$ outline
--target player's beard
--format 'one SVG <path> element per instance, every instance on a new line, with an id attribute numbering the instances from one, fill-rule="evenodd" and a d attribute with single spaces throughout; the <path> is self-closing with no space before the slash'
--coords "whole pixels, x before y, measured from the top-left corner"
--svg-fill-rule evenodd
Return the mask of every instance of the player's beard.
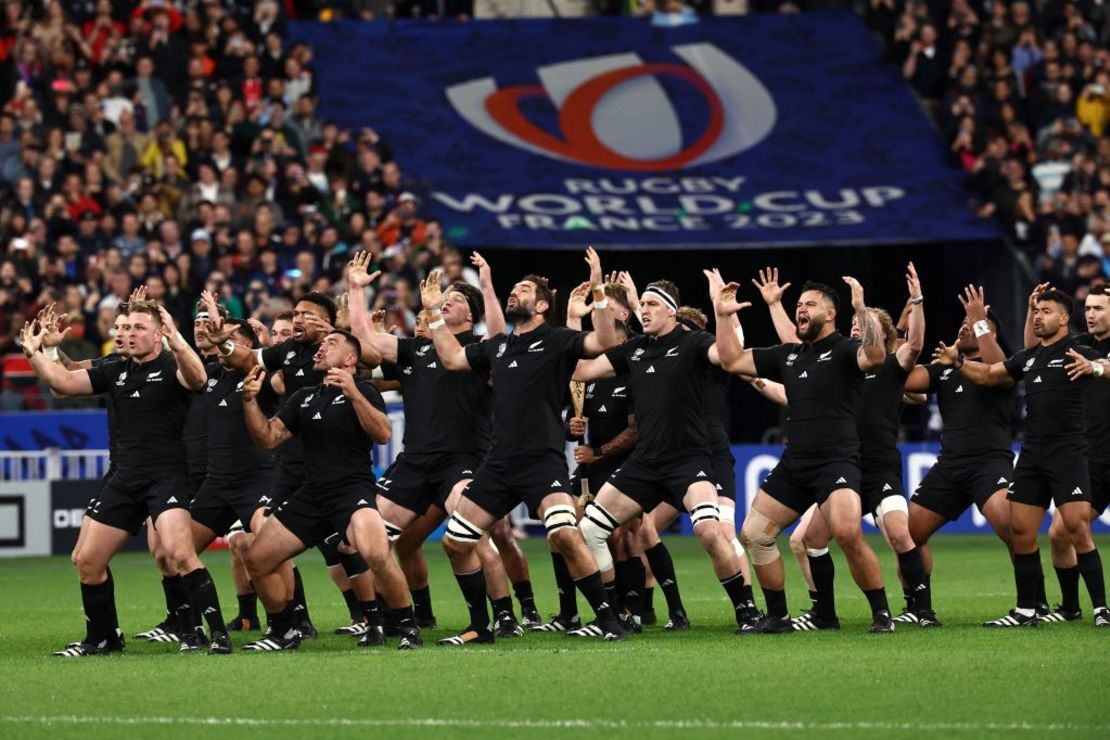
<path id="1" fill-rule="evenodd" d="M 798 335 L 801 340 L 806 341 L 811 341 L 819 336 L 825 324 L 825 319 L 821 317 L 810 316 L 805 331 L 799 330 Z"/>
<path id="2" fill-rule="evenodd" d="M 514 323 L 526 323 L 535 317 L 535 310 L 533 306 L 526 305 L 518 301 L 515 306 L 510 307 L 506 305 L 505 314 L 506 319 Z"/>

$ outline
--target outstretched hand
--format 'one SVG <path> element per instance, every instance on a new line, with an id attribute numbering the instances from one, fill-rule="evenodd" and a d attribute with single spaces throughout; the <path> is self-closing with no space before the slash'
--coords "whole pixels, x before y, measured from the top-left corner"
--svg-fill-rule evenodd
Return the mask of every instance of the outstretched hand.
<path id="1" fill-rule="evenodd" d="M 420 286 L 420 292 L 423 307 L 428 310 L 432 310 L 440 308 L 444 302 L 444 298 L 442 290 L 442 270 L 439 268 L 435 268 L 429 274 L 425 280 L 421 281 Z"/>
<path id="2" fill-rule="evenodd" d="M 933 354 L 933 363 L 944 366 L 955 366 L 958 360 L 958 351 L 956 345 L 946 345 L 942 340 L 938 345 Z"/>
<path id="3" fill-rule="evenodd" d="M 843 276 L 843 281 L 850 287 L 851 293 L 851 303 L 855 312 L 861 315 L 866 309 L 866 304 L 864 298 L 864 291 L 863 287 L 858 280 L 851 276 Z"/>
<path id="4" fill-rule="evenodd" d="M 759 271 L 759 279 L 752 278 L 752 283 L 760 292 L 763 299 L 768 306 L 781 302 L 784 293 L 790 287 L 791 283 L 779 284 L 779 276 L 778 267 L 768 267 Z"/>
<path id="5" fill-rule="evenodd" d="M 380 276 L 380 270 L 369 274 L 368 267 L 372 256 L 369 251 L 363 250 L 356 253 L 348 264 L 348 285 L 354 288 L 364 288 L 370 284 Z"/>
<path id="6" fill-rule="evenodd" d="M 985 298 L 982 286 L 967 285 L 964 289 L 963 294 L 956 296 L 963 307 L 968 320 L 972 325 L 981 320 L 986 320 L 989 307 L 985 303 Z"/>

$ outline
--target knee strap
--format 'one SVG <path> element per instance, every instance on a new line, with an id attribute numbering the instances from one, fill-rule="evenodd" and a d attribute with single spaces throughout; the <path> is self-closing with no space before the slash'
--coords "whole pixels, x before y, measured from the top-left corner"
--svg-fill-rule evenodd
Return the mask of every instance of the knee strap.
<path id="1" fill-rule="evenodd" d="M 393 543 L 400 537 L 403 532 L 402 528 L 383 518 L 383 522 L 389 542 Z"/>
<path id="2" fill-rule="evenodd" d="M 577 524 L 577 520 L 574 507 L 568 504 L 559 504 L 548 507 L 543 516 L 543 521 L 548 538 L 561 529 L 570 528 L 574 528 Z"/>
<path id="3" fill-rule="evenodd" d="M 898 495 L 893 495 L 882 499 L 876 508 L 875 515 L 877 519 L 881 519 L 887 514 L 895 512 L 900 512 L 908 516 L 908 502 L 905 497 Z"/>
<path id="4" fill-rule="evenodd" d="M 608 545 L 608 541 L 615 529 L 619 526 L 619 522 L 602 507 L 595 502 L 591 502 L 585 509 L 579 528 L 587 545 L 594 557 L 599 569 L 603 572 L 613 569 L 613 560 Z"/>
<path id="5" fill-rule="evenodd" d="M 456 512 L 451 515 L 445 535 L 448 538 L 460 542 L 476 544 L 486 532 L 470 522 Z"/>
<path id="6" fill-rule="evenodd" d="M 719 513 L 721 522 L 735 526 L 735 506 L 725 505 L 718 503 Z"/>
<path id="7" fill-rule="evenodd" d="M 752 562 L 756 565 L 766 565 L 774 562 L 780 557 L 776 543 L 776 537 L 781 531 L 780 527 L 758 511 L 750 510 L 745 518 L 741 531 L 741 541 L 748 551 Z"/>
<path id="8" fill-rule="evenodd" d="M 692 527 L 696 529 L 699 525 L 710 522 L 715 523 L 720 521 L 720 513 L 718 505 L 715 501 L 713 502 L 707 502 L 695 505 L 690 511 Z"/>
<path id="9" fill-rule="evenodd" d="M 829 553 L 829 547 L 825 547 L 823 548 L 806 548 L 806 553 L 808 557 L 814 558 L 821 557 Z"/>

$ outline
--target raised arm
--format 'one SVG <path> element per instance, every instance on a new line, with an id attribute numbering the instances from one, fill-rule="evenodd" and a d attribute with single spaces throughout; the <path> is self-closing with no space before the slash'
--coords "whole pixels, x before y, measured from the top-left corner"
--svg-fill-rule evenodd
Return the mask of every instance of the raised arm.
<path id="1" fill-rule="evenodd" d="M 178 382 L 184 387 L 193 391 L 198 391 L 204 388 L 207 381 L 207 377 L 203 362 L 177 329 L 171 316 L 166 308 L 160 305 L 159 310 L 162 326 L 162 331 L 167 340 L 170 352 L 174 355 L 178 368 L 176 375 Z"/>
<path id="2" fill-rule="evenodd" d="M 1039 341 L 1034 332 L 1033 326 L 1034 310 L 1041 294 L 1047 290 L 1051 289 L 1051 284 L 1046 282 L 1036 285 L 1033 289 L 1029 297 L 1023 332 L 1023 346 L 1028 349 L 1034 347 Z"/>
<path id="3" fill-rule="evenodd" d="M 49 359 L 41 352 L 43 332 L 37 320 L 25 324 L 20 333 L 20 339 L 23 351 L 37 375 L 56 393 L 68 396 L 92 395 L 94 390 L 87 370 L 68 370 Z"/>
<path id="4" fill-rule="evenodd" d="M 38 313 L 37 319 L 43 332 L 42 343 L 42 351 L 47 358 L 61 364 L 66 370 L 86 370 L 92 368 L 92 360 L 87 360 L 74 361 L 63 352 L 60 347 L 72 329 L 66 325 L 67 319 L 65 315 L 60 316 L 55 313 L 55 303 L 50 303 Z"/>
<path id="5" fill-rule="evenodd" d="M 230 338 L 236 327 L 232 324 L 225 324 L 219 311 L 215 294 L 204 289 L 201 295 L 205 309 L 209 316 L 206 326 L 206 332 L 209 340 L 216 349 L 220 357 L 224 359 L 231 368 L 248 371 L 254 367 L 262 365 L 262 354 L 265 348 L 255 349 L 232 342 Z"/>
<path id="6" fill-rule="evenodd" d="M 881 366 L 887 357 L 879 323 L 867 309 L 864 299 L 864 291 L 862 286 L 854 277 L 844 276 L 843 280 L 851 288 L 852 305 L 855 312 L 855 318 L 861 332 L 861 345 L 857 353 L 857 365 L 862 372 L 870 372 Z"/>
<path id="7" fill-rule="evenodd" d="M 384 444 L 390 441 L 392 432 L 392 426 L 387 415 L 372 404 L 359 389 L 353 374 L 342 369 L 334 368 L 329 370 L 323 384 L 339 388 L 343 394 L 351 403 L 363 431 L 377 444 Z"/>
<path id="8" fill-rule="evenodd" d="M 908 317 L 908 328 L 906 340 L 896 351 L 896 357 L 901 367 L 908 372 L 913 370 L 923 348 L 925 329 L 925 322 L 923 308 L 923 294 L 919 279 L 912 261 L 907 264 L 906 278 L 910 309 Z"/>
<path id="9" fill-rule="evenodd" d="M 582 319 L 590 313 L 591 309 L 587 302 L 587 298 L 590 294 L 590 282 L 583 282 L 573 289 L 570 294 L 568 300 L 566 326 L 570 329 L 577 331 L 582 331 Z"/>
<path id="10" fill-rule="evenodd" d="M 596 357 L 620 342 L 616 331 L 614 314 L 604 291 L 604 278 L 599 255 L 592 246 L 587 248 L 585 260 L 590 268 L 590 282 L 593 295 L 592 314 L 593 331 L 586 335 L 584 345 L 587 356 Z"/>
<path id="11" fill-rule="evenodd" d="M 913 368 L 908 377 L 904 389 L 906 393 L 926 393 L 930 390 L 931 378 L 925 366 L 918 365 Z"/>
<path id="12" fill-rule="evenodd" d="M 367 266 L 371 256 L 369 251 L 361 251 L 355 254 L 348 266 L 348 316 L 353 334 L 359 339 L 362 346 L 361 362 L 375 368 L 384 361 L 395 362 L 397 358 L 397 338 L 390 335 L 380 335 L 374 326 L 366 301 L 365 288 L 369 285 L 380 275 L 380 271 L 368 273 Z"/>
<path id="13" fill-rule="evenodd" d="M 502 307 L 498 299 L 493 282 L 491 269 L 488 263 L 476 250 L 470 258 L 472 264 L 478 269 L 480 285 L 483 297 L 483 308 L 485 317 L 486 331 L 485 338 L 494 336 L 506 332 L 506 323 Z"/>
<path id="14" fill-rule="evenodd" d="M 1009 387 L 1014 386 L 1015 382 L 1007 370 L 1003 362 L 988 364 L 966 359 L 963 355 L 959 354 L 955 346 L 947 346 L 941 341 L 934 353 L 934 362 L 943 365 L 954 367 L 965 377 L 978 386 Z"/>
<path id="15" fill-rule="evenodd" d="M 782 303 L 782 298 L 786 289 L 790 287 L 791 283 L 786 283 L 780 286 L 778 269 L 769 267 L 759 270 L 759 281 L 753 278 L 752 282 L 759 290 L 769 310 L 775 330 L 781 342 L 786 343 L 800 343 L 795 326 Z"/>
<path id="16" fill-rule="evenodd" d="M 251 438 L 255 445 L 262 449 L 269 450 L 275 449 L 293 436 L 279 418 L 266 418 L 257 401 L 266 374 L 256 365 L 248 373 L 244 380 L 242 395 L 245 422 Z"/>
<path id="17" fill-rule="evenodd" d="M 969 327 L 975 335 L 978 345 L 980 362 L 991 364 L 1001 362 L 1005 359 L 1005 354 L 999 345 L 997 337 L 988 320 L 988 312 L 989 308 L 985 303 L 984 292 L 982 286 L 967 285 L 964 290 L 964 294 L 957 298 L 964 307 Z"/>
<path id="18" fill-rule="evenodd" d="M 429 313 L 429 328 L 437 354 L 446 369 L 453 371 L 470 371 L 471 367 L 467 359 L 465 349 L 451 332 L 447 330 L 445 321 L 440 310 L 444 300 L 441 284 L 442 280 L 442 271 L 436 267 L 420 285 L 420 290 L 423 306 Z"/>
<path id="19" fill-rule="evenodd" d="M 714 306 L 716 341 L 709 349 L 708 358 L 710 362 L 719 366 L 727 372 L 749 376 L 758 375 L 751 350 L 743 348 L 731 319 L 733 315 L 750 306 L 749 302 L 740 303 L 736 302 L 737 283 L 725 283 L 718 270 L 715 268 L 711 270 L 703 270 L 709 283 L 709 293 Z"/>

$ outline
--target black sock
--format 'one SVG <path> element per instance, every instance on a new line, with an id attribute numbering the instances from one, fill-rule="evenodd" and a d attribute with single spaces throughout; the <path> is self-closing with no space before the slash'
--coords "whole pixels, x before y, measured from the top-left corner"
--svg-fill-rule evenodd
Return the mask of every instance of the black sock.
<path id="1" fill-rule="evenodd" d="M 384 620 L 378 599 L 373 599 L 368 601 L 363 601 L 359 603 L 361 613 L 368 625 L 380 627 L 384 625 Z"/>
<path id="2" fill-rule="evenodd" d="M 642 602 L 642 612 L 645 613 L 650 611 L 654 611 L 654 606 L 653 602 L 654 596 L 654 586 L 645 586 L 644 588 Z M 646 568 L 645 570 L 645 576 L 646 574 Z"/>
<path id="3" fill-rule="evenodd" d="M 831 621 L 837 618 L 835 603 L 835 565 L 830 553 L 826 552 L 819 556 L 808 555 L 808 559 L 812 577 L 814 582 L 816 598 L 814 604 L 814 609 L 817 616 Z"/>
<path id="4" fill-rule="evenodd" d="M 676 578 L 673 561 L 668 550 L 664 544 L 661 542 L 645 551 L 649 564 L 656 579 L 658 586 L 662 589 L 667 602 L 669 612 L 673 613 L 680 612 L 684 613 L 683 605 Z"/>
<path id="5" fill-rule="evenodd" d="M 479 630 L 488 630 L 489 617 L 486 607 L 486 587 L 483 570 L 480 568 L 472 572 L 463 574 L 454 574 L 468 608 L 470 616 L 470 627 Z"/>
<path id="6" fill-rule="evenodd" d="M 915 601 L 915 597 L 914 592 L 905 586 L 903 586 L 903 597 L 905 601 L 905 609 L 910 610 L 914 608 Z"/>
<path id="7" fill-rule="evenodd" d="M 183 635 L 194 629 L 193 611 L 189 594 L 181 575 L 176 575 L 169 577 L 164 577 L 163 582 L 168 587 L 174 608 L 174 616 L 171 622 L 179 635 Z"/>
<path id="8" fill-rule="evenodd" d="M 421 621 L 429 621 L 434 618 L 431 604 L 430 593 L 430 589 L 427 585 L 422 588 L 410 590 L 414 612 Z"/>
<path id="9" fill-rule="evenodd" d="M 622 599 L 625 608 L 635 616 L 642 616 L 644 607 L 644 599 L 646 591 L 644 587 L 646 571 L 640 558 L 636 557 L 626 561 L 626 570 L 625 589 Z"/>
<path id="10" fill-rule="evenodd" d="M 409 605 L 399 609 L 388 608 L 391 623 L 398 628 L 403 629 L 411 629 L 416 627 L 416 619 L 413 607 L 410 603 Z"/>
<path id="11" fill-rule="evenodd" d="M 818 592 L 814 589 L 810 589 L 808 593 L 811 600 L 811 609 L 816 611 L 818 598 Z M 811 576 L 812 579 L 812 573 Z"/>
<path id="12" fill-rule="evenodd" d="M 738 623 L 740 622 L 740 614 L 747 601 L 744 594 L 744 583 L 742 571 L 738 571 L 736 574 L 728 578 L 719 580 L 729 598 L 734 610 Z"/>
<path id="13" fill-rule="evenodd" d="M 885 589 L 882 587 L 876 589 L 866 590 L 864 592 L 872 611 L 873 615 L 880 611 L 885 611 L 889 612 L 889 607 Z"/>
<path id="14" fill-rule="evenodd" d="M 226 632 L 226 626 L 224 622 L 217 592 L 208 570 L 203 566 L 183 576 L 183 580 L 196 610 L 203 615 L 212 633 Z"/>
<path id="15" fill-rule="evenodd" d="M 910 607 L 923 611 L 932 611 L 931 592 L 931 579 L 929 575 L 923 574 L 922 581 L 912 598 L 908 603 Z"/>
<path id="16" fill-rule="evenodd" d="M 605 587 L 599 570 L 574 581 L 575 585 L 581 592 L 595 612 L 598 621 L 603 628 L 614 629 L 619 629 L 613 612 L 607 600 Z"/>
<path id="17" fill-rule="evenodd" d="M 109 578 L 103 583 L 96 585 L 81 584 L 81 593 L 84 612 L 86 619 L 86 643 L 96 645 L 101 642 L 115 637 L 115 627 L 112 623 L 112 614 L 114 610 L 114 583 L 109 573 Z"/>
<path id="18" fill-rule="evenodd" d="M 506 613 L 515 617 L 513 610 L 513 602 L 511 597 L 507 596 L 497 599 L 491 599 L 491 604 L 494 616 L 495 619 Z"/>
<path id="19" fill-rule="evenodd" d="M 294 601 L 289 600 L 279 612 L 273 613 L 267 612 L 267 617 L 268 625 L 271 626 L 274 634 L 279 637 L 283 637 L 291 629 L 295 626 L 295 621 L 297 617 L 296 605 Z"/>
<path id="20" fill-rule="evenodd" d="M 239 610 L 239 617 L 245 619 L 256 621 L 258 620 L 257 605 L 258 596 L 254 591 L 249 593 L 237 595 Z"/>
<path id="21" fill-rule="evenodd" d="M 1084 580 L 1094 608 L 1106 607 L 1105 583 L 1100 555 L 1096 548 L 1086 553 L 1077 554 L 1078 569 Z"/>
<path id="22" fill-rule="evenodd" d="M 614 580 L 612 584 L 613 589 L 610 594 L 611 602 L 618 613 L 624 610 L 624 595 L 628 589 L 628 579 L 629 575 L 628 566 L 629 560 L 615 562 L 614 567 Z"/>
<path id="23" fill-rule="evenodd" d="M 1013 561 L 1017 594 L 1017 607 L 1021 609 L 1035 609 L 1038 604 L 1038 594 L 1043 587 L 1043 572 L 1040 558 L 1039 549 L 1027 554 L 1014 554 Z"/>
<path id="24" fill-rule="evenodd" d="M 618 594 L 619 590 L 615 580 L 608 583 L 603 583 L 605 589 L 606 597 L 611 609 L 615 614 L 620 613 L 621 609 L 620 599 Z"/>
<path id="25" fill-rule="evenodd" d="M 1042 576 L 1038 583 L 1038 589 L 1036 599 L 1037 605 L 1043 605 L 1047 606 L 1048 602 L 1048 599 L 1046 591 L 1046 586 L 1043 577 L 1043 568 L 1042 570 Z"/>
<path id="26" fill-rule="evenodd" d="M 570 574 L 564 558 L 561 554 L 552 552 L 551 556 L 559 600 L 559 615 L 568 619 L 578 615 L 578 611 L 576 599 L 576 591 L 574 581 Z"/>
<path id="27" fill-rule="evenodd" d="M 533 588 L 530 580 L 526 579 L 512 583 L 515 596 L 522 607 L 522 614 L 526 607 L 534 608 L 535 604 Z"/>
<path id="28" fill-rule="evenodd" d="M 1079 600 L 1079 587 L 1080 573 L 1078 565 L 1066 568 L 1054 567 L 1059 582 L 1062 596 L 1061 603 L 1061 608 L 1070 611 L 1079 611 L 1080 607 Z"/>
<path id="29" fill-rule="evenodd" d="M 352 621 L 359 621 L 361 614 L 358 597 L 355 594 L 354 589 L 349 589 L 342 591 L 342 595 L 348 609 Z"/>
<path id="30" fill-rule="evenodd" d="M 175 595 L 172 583 L 171 578 L 163 575 L 162 580 L 162 585 L 166 607 L 166 622 L 172 624 L 178 606 Z"/>
<path id="31" fill-rule="evenodd" d="M 924 567 L 919 549 L 915 547 L 904 553 L 898 553 L 897 556 L 902 575 L 905 581 L 906 588 L 914 594 L 914 609 L 923 610 L 931 609 L 931 604 L 923 604 L 920 597 L 924 590 L 924 582 L 925 578 Z"/>
<path id="32" fill-rule="evenodd" d="M 310 620 L 302 578 L 298 567 L 293 566 L 293 580 L 294 584 L 293 599 L 297 608 L 296 610 L 299 614 L 298 618 L 300 622 L 309 622 Z"/>
<path id="33" fill-rule="evenodd" d="M 787 600 L 784 590 L 776 590 L 764 588 L 762 590 L 765 598 L 767 610 L 767 617 L 784 618 L 788 617 Z"/>

